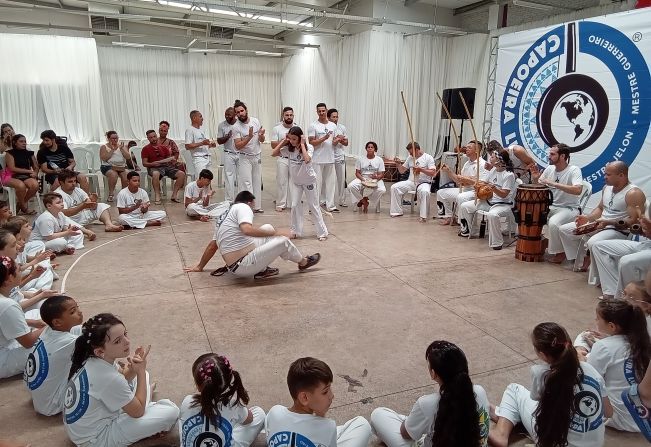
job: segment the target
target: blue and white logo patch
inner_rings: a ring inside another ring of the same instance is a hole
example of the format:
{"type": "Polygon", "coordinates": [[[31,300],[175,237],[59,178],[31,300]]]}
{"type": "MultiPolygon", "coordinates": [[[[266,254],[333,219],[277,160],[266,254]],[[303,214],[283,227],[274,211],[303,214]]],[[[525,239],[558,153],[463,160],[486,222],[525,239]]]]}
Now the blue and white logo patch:
{"type": "Polygon", "coordinates": [[[24,373],[24,379],[29,389],[34,390],[40,387],[47,377],[49,370],[49,363],[48,356],[43,340],[39,339],[33,351],[29,354],[24,373]]]}
{"type": "Polygon", "coordinates": [[[89,383],[86,370],[82,368],[68,383],[65,394],[64,407],[64,419],[67,424],[71,424],[79,420],[84,415],[88,408],[90,400],[89,391],[89,383]]]}
{"type": "Polygon", "coordinates": [[[560,143],[567,144],[574,155],[573,163],[581,167],[584,178],[591,183],[593,194],[603,189],[605,164],[611,161],[620,160],[630,165],[638,156],[649,130],[651,119],[651,78],[647,63],[634,40],[615,28],[603,23],[586,20],[566,24],[553,28],[538,39],[525,51],[511,72],[505,87],[499,120],[503,145],[520,144],[531,150],[537,163],[542,166],[548,165],[548,147],[560,143]]]}
{"type": "Polygon", "coordinates": [[[225,419],[220,417],[219,422],[219,427],[215,430],[203,414],[198,413],[185,421],[181,428],[182,447],[230,447],[232,444],[232,435],[233,429],[231,424],[225,419]]]}

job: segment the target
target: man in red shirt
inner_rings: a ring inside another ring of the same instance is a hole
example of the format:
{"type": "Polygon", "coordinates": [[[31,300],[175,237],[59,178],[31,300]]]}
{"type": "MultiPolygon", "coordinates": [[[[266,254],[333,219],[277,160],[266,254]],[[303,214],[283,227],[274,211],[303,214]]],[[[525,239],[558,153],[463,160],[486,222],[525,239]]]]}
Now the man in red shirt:
{"type": "Polygon", "coordinates": [[[175,167],[175,158],[171,153],[169,148],[159,144],[158,137],[154,130],[150,130],[145,133],[150,144],[144,147],[141,154],[144,167],[146,167],[151,178],[154,192],[154,204],[161,204],[161,193],[160,180],[164,175],[174,180],[173,191],[171,196],[171,200],[178,203],[181,201],[177,199],[178,192],[184,186],[185,178],[185,173],[175,167]]]}

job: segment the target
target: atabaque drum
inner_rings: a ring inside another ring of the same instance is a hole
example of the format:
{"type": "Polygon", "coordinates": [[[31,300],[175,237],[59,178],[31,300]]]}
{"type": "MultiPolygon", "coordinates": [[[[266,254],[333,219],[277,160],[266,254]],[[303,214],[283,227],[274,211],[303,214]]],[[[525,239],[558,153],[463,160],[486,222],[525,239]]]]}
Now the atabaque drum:
{"type": "Polygon", "coordinates": [[[553,200],[553,196],[551,191],[546,185],[538,184],[522,184],[517,187],[516,198],[516,208],[515,219],[518,224],[518,238],[516,247],[515,258],[527,262],[542,262],[544,259],[544,247],[542,237],[542,230],[547,221],[548,212],[553,200]]]}

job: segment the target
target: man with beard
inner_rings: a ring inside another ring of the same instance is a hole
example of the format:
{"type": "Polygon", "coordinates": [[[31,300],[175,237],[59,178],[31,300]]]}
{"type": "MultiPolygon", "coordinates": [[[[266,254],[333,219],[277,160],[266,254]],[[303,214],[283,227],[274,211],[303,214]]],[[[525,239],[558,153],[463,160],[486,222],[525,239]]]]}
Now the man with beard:
{"type": "Polygon", "coordinates": [[[336,179],[335,198],[339,206],[346,207],[347,205],[345,201],[346,195],[346,188],[345,147],[347,147],[349,143],[346,127],[338,122],[339,117],[337,109],[332,108],[328,110],[327,114],[328,120],[335,124],[337,128],[333,141],[335,164],[334,162],[336,179]]]}
{"type": "MultiPolygon", "coordinates": [[[[277,159],[277,169],[276,178],[277,184],[276,211],[281,212],[287,208],[288,198],[291,198],[291,182],[289,178],[289,158],[281,154],[277,159]]],[[[275,126],[272,130],[271,145],[274,149],[279,142],[283,141],[291,127],[295,126],[294,121],[294,112],[292,108],[288,106],[283,108],[282,121],[275,126]]]]}
{"type": "Polygon", "coordinates": [[[180,152],[178,146],[174,140],[167,138],[168,133],[170,125],[168,121],[163,120],[159,124],[159,131],[158,144],[167,147],[170,151],[173,157],[175,158],[174,163],[174,167],[181,170],[185,173],[185,165],[182,159],[179,158],[180,152]]]}
{"type": "Polygon", "coordinates": [[[233,107],[228,107],[225,111],[225,120],[218,125],[218,133],[217,144],[223,145],[224,155],[225,194],[225,201],[233,202],[235,195],[235,184],[237,180],[239,161],[239,156],[235,147],[233,134],[237,123],[236,113],[233,107]]]}
{"type": "MultiPolygon", "coordinates": [[[[261,125],[257,118],[248,116],[248,110],[246,104],[237,99],[234,104],[234,110],[237,115],[238,122],[234,127],[235,140],[234,143],[239,155],[238,182],[240,192],[245,190],[252,192],[255,197],[261,197],[261,149],[260,144],[265,141],[265,130],[261,125]]],[[[255,213],[262,213],[261,203],[252,211],[255,213]]]]}
{"type": "Polygon", "coordinates": [[[308,130],[308,141],[314,148],[314,153],[312,158],[312,162],[317,175],[317,189],[319,193],[320,201],[322,205],[325,203],[326,210],[332,212],[340,212],[335,206],[335,196],[336,182],[334,164],[335,164],[333,138],[337,128],[336,124],[328,120],[327,115],[327,107],[325,103],[319,103],[316,108],[318,119],[311,124],[308,130]]]}
{"type": "Polygon", "coordinates": [[[191,126],[185,131],[185,148],[190,151],[191,151],[196,174],[200,172],[204,169],[210,169],[211,163],[211,155],[209,149],[211,147],[216,147],[216,144],[208,139],[201,127],[203,123],[203,116],[199,111],[194,110],[190,112],[191,126]]]}

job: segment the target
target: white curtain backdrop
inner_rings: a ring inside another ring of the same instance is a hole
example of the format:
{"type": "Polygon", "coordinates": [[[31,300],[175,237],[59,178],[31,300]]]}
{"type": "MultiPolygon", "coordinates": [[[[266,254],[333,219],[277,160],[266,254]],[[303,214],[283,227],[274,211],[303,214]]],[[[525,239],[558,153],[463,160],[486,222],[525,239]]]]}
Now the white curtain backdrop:
{"type": "MultiPolygon", "coordinates": [[[[476,87],[475,126],[481,134],[484,109],[488,55],[487,36],[475,35],[453,38],[423,35],[405,37],[396,33],[368,31],[316,49],[305,50],[287,60],[283,72],[281,94],[282,104],[294,107],[298,122],[306,126],[316,118],[315,107],[319,101],[339,110],[340,122],[348,127],[351,143],[348,150],[352,156],[363,155],[365,142],[371,140],[378,144],[380,154],[390,157],[406,155],[404,149],[410,138],[400,93],[404,91],[412,122],[414,137],[428,153],[437,154],[443,151],[443,135],[447,135],[447,121],[440,120],[440,106],[435,94],[445,88],[460,87],[476,87]]],[[[468,125],[464,139],[470,139],[470,129],[468,125]]]]}
{"type": "Polygon", "coordinates": [[[29,142],[40,141],[39,137],[41,130],[52,129],[59,135],[66,136],[75,141],[93,141],[98,139],[100,134],[100,115],[98,106],[101,92],[96,46],[94,39],[58,36],[0,34],[0,46],[4,60],[9,62],[0,69],[0,120],[12,124],[17,133],[25,134],[29,142]]]}
{"type": "Polygon", "coordinates": [[[144,140],[147,129],[157,130],[159,121],[166,120],[171,123],[170,138],[183,140],[185,129],[190,126],[189,112],[194,109],[201,111],[204,117],[204,128],[212,138],[216,136],[218,123],[224,120],[224,111],[238,98],[247,104],[250,115],[259,118],[264,127],[269,130],[278,120],[281,113],[280,98],[280,89],[282,61],[269,58],[255,58],[208,54],[184,54],[171,50],[147,50],[127,48],[98,47],[103,97],[102,130],[116,130],[122,139],[144,140]]]}

